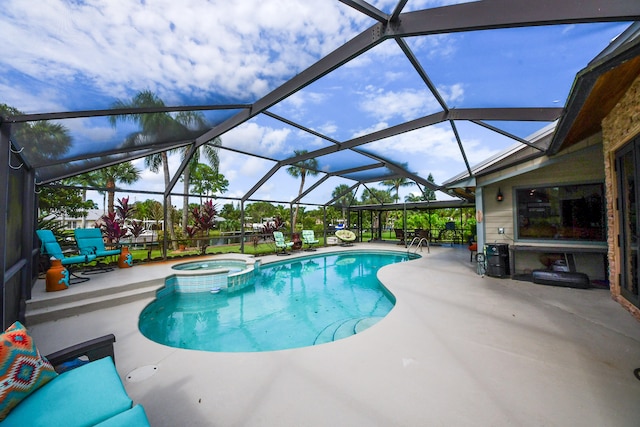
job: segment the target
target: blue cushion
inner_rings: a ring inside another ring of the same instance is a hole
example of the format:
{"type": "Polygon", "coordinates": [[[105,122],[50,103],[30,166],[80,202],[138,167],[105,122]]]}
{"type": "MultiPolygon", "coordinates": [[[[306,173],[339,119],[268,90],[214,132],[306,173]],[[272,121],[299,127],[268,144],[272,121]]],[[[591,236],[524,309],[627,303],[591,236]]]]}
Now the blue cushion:
{"type": "Polygon", "coordinates": [[[127,395],[111,358],[106,357],[61,374],[33,393],[12,410],[3,422],[1,427],[10,426],[39,426],[56,427],[89,426],[97,424],[131,408],[133,402],[127,395]]]}
{"type": "Polygon", "coordinates": [[[74,231],[76,242],[82,254],[94,254],[98,257],[102,257],[115,255],[119,255],[122,251],[120,249],[108,250],[105,247],[101,230],[97,228],[91,228],[83,229],[79,228],[74,231]]]}
{"type": "Polygon", "coordinates": [[[139,427],[149,427],[150,425],[145,412],[141,405],[137,405],[132,408],[113,417],[97,425],[96,427],[139,427]]]}
{"type": "Polygon", "coordinates": [[[94,254],[98,257],[109,256],[118,255],[121,253],[121,249],[116,249],[108,250],[104,249],[106,250],[97,250],[94,254]]]}

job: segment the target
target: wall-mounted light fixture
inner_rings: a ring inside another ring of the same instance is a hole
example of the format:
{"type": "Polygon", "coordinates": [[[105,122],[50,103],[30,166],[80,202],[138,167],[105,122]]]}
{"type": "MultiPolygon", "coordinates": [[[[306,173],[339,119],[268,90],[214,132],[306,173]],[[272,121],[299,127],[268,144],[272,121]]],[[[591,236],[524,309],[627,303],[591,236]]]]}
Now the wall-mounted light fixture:
{"type": "Polygon", "coordinates": [[[500,188],[499,188],[496,196],[496,200],[499,202],[502,202],[504,198],[500,188]]]}

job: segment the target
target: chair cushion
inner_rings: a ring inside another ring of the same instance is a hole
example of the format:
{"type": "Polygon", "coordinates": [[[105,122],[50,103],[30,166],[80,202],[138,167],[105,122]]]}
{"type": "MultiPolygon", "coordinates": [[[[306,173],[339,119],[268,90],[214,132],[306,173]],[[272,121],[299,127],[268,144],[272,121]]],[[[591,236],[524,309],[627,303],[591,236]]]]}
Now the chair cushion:
{"type": "Polygon", "coordinates": [[[56,242],[45,242],[44,244],[43,242],[44,251],[47,255],[52,256],[58,259],[63,259],[64,255],[58,243],[56,242]]]}
{"type": "Polygon", "coordinates": [[[1,335],[0,346],[0,420],[5,419],[11,410],[39,388],[55,378],[57,374],[52,366],[45,358],[41,356],[26,328],[19,322],[15,322],[1,335]]]}
{"type": "Polygon", "coordinates": [[[97,250],[94,254],[98,257],[109,256],[118,255],[121,253],[121,249],[113,249],[109,250],[105,249],[106,250],[97,250]]]}
{"type": "Polygon", "coordinates": [[[131,408],[133,402],[127,395],[111,358],[105,357],[59,375],[45,386],[40,388],[14,408],[3,424],[14,426],[38,426],[57,427],[88,426],[97,424],[131,408]]]}
{"type": "Polygon", "coordinates": [[[128,427],[148,427],[150,425],[145,412],[141,405],[137,405],[132,408],[117,415],[95,426],[98,427],[117,427],[121,426],[128,427]]]}

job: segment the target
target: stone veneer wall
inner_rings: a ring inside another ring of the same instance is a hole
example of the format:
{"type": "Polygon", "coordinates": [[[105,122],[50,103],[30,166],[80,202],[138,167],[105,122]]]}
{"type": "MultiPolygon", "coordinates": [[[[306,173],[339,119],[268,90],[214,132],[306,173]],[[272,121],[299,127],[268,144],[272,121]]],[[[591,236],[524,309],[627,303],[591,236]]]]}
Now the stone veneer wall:
{"type": "Polygon", "coordinates": [[[602,122],[603,136],[603,145],[605,164],[605,182],[607,195],[608,245],[609,277],[612,297],[633,314],[640,321],[640,309],[621,296],[619,279],[620,267],[620,251],[615,243],[620,227],[614,205],[617,195],[616,179],[614,170],[615,158],[615,152],[635,137],[640,134],[640,76],[638,76],[626,93],[602,122]]]}

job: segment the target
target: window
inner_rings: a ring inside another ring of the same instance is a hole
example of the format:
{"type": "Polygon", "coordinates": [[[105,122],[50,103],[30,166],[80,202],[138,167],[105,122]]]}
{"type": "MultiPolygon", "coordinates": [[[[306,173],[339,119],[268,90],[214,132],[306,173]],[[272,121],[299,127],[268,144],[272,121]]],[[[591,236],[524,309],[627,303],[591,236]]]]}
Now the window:
{"type": "Polygon", "coordinates": [[[605,230],[604,193],[603,184],[583,184],[574,185],[525,188],[516,190],[516,197],[518,221],[517,228],[519,239],[526,239],[590,241],[605,241],[605,230]]]}

